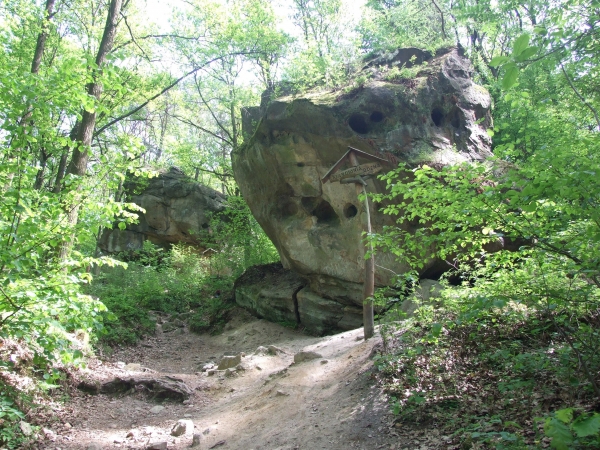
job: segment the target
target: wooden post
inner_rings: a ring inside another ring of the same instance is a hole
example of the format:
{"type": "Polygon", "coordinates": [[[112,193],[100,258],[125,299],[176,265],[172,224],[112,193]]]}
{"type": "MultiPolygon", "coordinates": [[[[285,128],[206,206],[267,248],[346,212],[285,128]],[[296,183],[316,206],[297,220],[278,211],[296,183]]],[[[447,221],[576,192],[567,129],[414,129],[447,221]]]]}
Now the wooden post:
{"type": "MultiPolygon", "coordinates": [[[[363,294],[363,315],[364,339],[366,340],[372,337],[374,333],[374,310],[373,306],[374,284],[374,258],[372,250],[372,244],[369,243],[366,250],[370,252],[370,257],[365,262],[365,274],[363,294]]],[[[364,204],[364,208],[366,215],[366,233],[369,234],[372,232],[369,205],[365,184],[361,183],[355,183],[357,197],[362,193],[365,197],[364,204]]],[[[350,164],[354,167],[359,166],[358,160],[353,151],[349,155],[350,164]]],[[[361,248],[361,253],[364,254],[362,239],[359,244],[361,248]]]]}
{"type": "MultiPolygon", "coordinates": [[[[338,181],[343,184],[350,183],[355,183],[357,197],[361,194],[365,194],[364,209],[366,216],[366,223],[365,230],[367,234],[371,234],[371,222],[368,198],[366,191],[366,181],[362,178],[372,176],[382,169],[382,164],[391,164],[390,161],[349,146],[347,152],[332,166],[322,179],[322,183],[338,181]],[[359,165],[358,160],[358,156],[372,162],[368,164],[359,165]],[[349,163],[352,167],[350,169],[340,170],[345,163],[349,163]]],[[[374,311],[373,306],[374,284],[374,260],[372,244],[369,243],[366,250],[370,253],[370,257],[365,261],[365,274],[363,296],[363,312],[364,340],[371,338],[374,334],[374,311]]],[[[360,244],[360,252],[364,257],[365,251],[361,239],[360,244]]]]}

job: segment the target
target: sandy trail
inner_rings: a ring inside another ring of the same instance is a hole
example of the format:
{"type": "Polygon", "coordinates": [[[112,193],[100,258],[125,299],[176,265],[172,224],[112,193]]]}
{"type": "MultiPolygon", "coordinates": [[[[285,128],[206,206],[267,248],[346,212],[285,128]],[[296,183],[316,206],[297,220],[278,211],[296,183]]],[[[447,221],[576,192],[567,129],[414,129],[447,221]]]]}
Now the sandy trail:
{"type": "Polygon", "coordinates": [[[185,404],[174,402],[160,403],[165,408],[158,412],[150,411],[157,403],[140,392],[122,396],[90,395],[76,392],[58,414],[62,421],[53,426],[43,447],[49,449],[108,449],[117,448],[142,449],[153,443],[166,442],[170,450],[188,448],[192,442],[192,433],[177,438],[170,435],[171,427],[180,419],[188,419],[194,422],[194,433],[201,433],[200,450],[212,448],[249,450],[268,449],[349,449],[405,448],[393,428],[387,400],[371,376],[373,347],[379,344],[379,337],[364,342],[361,329],[321,338],[315,338],[239,312],[220,336],[164,333],[116,353],[109,362],[92,364],[85,376],[91,380],[107,381],[116,376],[172,376],[182,380],[196,392],[185,404]],[[221,371],[211,376],[199,371],[206,362],[217,361],[225,354],[235,354],[245,352],[242,362],[244,369],[227,378],[221,371]],[[294,354],[302,350],[318,352],[322,357],[300,363],[294,363],[294,354]],[[275,355],[256,354],[256,347],[274,345],[282,350],[275,355]],[[126,370],[121,363],[142,365],[137,371],[126,370]]]}

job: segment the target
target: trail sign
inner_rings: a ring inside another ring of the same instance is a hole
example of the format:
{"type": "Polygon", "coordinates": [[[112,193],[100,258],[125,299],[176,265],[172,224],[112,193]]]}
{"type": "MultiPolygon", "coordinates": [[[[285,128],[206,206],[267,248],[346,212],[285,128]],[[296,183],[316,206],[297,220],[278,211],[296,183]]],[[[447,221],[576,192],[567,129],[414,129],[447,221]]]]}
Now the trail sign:
{"type": "Polygon", "coordinates": [[[381,164],[377,162],[361,165],[337,172],[330,176],[329,181],[333,182],[361,175],[372,175],[377,173],[382,170],[381,164]]]}
{"type": "MultiPolygon", "coordinates": [[[[333,182],[339,181],[341,183],[354,183],[356,188],[356,195],[365,194],[364,209],[367,218],[365,230],[367,234],[371,234],[371,222],[368,199],[366,192],[366,178],[382,170],[382,164],[392,164],[387,160],[379,157],[351,147],[349,147],[348,151],[334,164],[322,179],[322,183],[333,182]],[[371,161],[371,163],[359,165],[358,161],[358,157],[371,161]],[[349,163],[352,167],[345,170],[340,170],[344,163],[349,163]]],[[[372,245],[369,243],[367,249],[370,253],[370,258],[365,261],[365,275],[363,295],[363,315],[364,337],[365,340],[373,336],[374,332],[374,316],[373,305],[374,283],[374,259],[372,245]]],[[[363,254],[365,250],[361,243],[360,249],[363,254]]]]}
{"type": "Polygon", "coordinates": [[[391,164],[388,160],[371,154],[354,148],[352,147],[348,147],[348,151],[334,164],[322,179],[322,183],[328,182],[331,176],[338,172],[339,170],[345,162],[349,162],[353,166],[359,166],[358,162],[355,163],[351,160],[360,157],[364,159],[382,164],[391,164]]]}

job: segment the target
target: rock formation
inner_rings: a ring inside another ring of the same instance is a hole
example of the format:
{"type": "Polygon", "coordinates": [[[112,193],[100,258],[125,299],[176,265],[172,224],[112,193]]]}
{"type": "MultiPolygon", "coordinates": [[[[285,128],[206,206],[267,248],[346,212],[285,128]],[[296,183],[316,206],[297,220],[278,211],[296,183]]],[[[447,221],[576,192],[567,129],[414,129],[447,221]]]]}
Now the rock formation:
{"type": "Polygon", "coordinates": [[[290,326],[299,325],[316,334],[323,334],[332,330],[341,329],[352,329],[360,327],[362,323],[362,309],[354,304],[344,304],[324,298],[314,294],[307,288],[308,281],[294,272],[283,268],[280,263],[251,267],[236,281],[235,287],[236,303],[259,317],[290,326]]]}
{"type": "Polygon", "coordinates": [[[125,230],[117,229],[105,230],[99,242],[99,248],[106,253],[112,253],[141,249],[145,240],[166,248],[175,243],[185,243],[203,248],[202,234],[208,232],[211,214],[219,213],[225,210],[225,196],[219,192],[200,184],[188,177],[178,169],[173,166],[170,170],[160,172],[157,177],[130,183],[128,187],[128,201],[136,204],[145,209],[145,213],[138,213],[139,219],[138,224],[129,224],[125,230]]]}
{"type": "MultiPolygon", "coordinates": [[[[263,102],[260,108],[248,109],[244,119],[247,143],[232,155],[235,178],[252,212],[279,251],[283,265],[306,280],[306,285],[284,299],[279,295],[264,295],[254,310],[279,307],[288,311],[296,300],[300,322],[323,332],[327,327],[347,329],[356,326],[357,317],[346,314],[346,309],[356,312],[361,309],[364,262],[360,238],[365,216],[353,184],[322,183],[321,179],[329,169],[351,146],[395,163],[399,161],[415,165],[422,163],[439,166],[484,159],[490,155],[491,140],[486,131],[491,125],[490,96],[486,90],[471,80],[472,66],[456,49],[443,50],[434,55],[415,49],[404,49],[368,62],[356,78],[362,84],[340,91],[314,91],[298,96],[286,96],[263,102]]],[[[407,269],[388,255],[378,254],[376,274],[376,285],[388,285],[394,273],[401,273],[407,269]]],[[[372,205],[371,215],[375,232],[394,223],[393,218],[376,211],[382,205],[372,205]]],[[[372,178],[368,183],[368,192],[384,192],[385,184],[372,178]]],[[[439,268],[434,261],[422,271],[424,277],[434,275],[439,268]]],[[[240,304],[248,303],[247,296],[239,291],[236,295],[240,304]]],[[[418,223],[406,225],[416,230],[418,223]]]]}

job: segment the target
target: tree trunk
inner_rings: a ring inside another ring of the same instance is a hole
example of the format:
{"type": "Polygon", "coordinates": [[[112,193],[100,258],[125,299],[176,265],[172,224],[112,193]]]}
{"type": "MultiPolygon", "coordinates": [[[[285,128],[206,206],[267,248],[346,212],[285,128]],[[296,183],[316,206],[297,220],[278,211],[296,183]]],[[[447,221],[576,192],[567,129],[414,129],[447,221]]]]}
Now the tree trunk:
{"type": "MultiPolygon", "coordinates": [[[[76,138],[76,147],[74,148],[72,157],[66,173],[80,176],[85,175],[89,158],[89,147],[91,146],[93,134],[96,122],[96,112],[94,112],[84,110],[76,138]]],[[[122,0],[111,0],[105,28],[96,59],[96,71],[100,71],[106,59],[106,57],[112,48],[117,29],[118,21],[122,5],[122,0]]],[[[87,86],[87,93],[99,100],[102,90],[102,86],[96,73],[94,76],[94,81],[87,86]]]]}
{"type": "Polygon", "coordinates": [[[37,172],[34,187],[35,190],[41,190],[44,182],[46,165],[47,167],[48,156],[43,147],[40,151],[40,167],[37,172]]]}
{"type": "MultiPolygon", "coordinates": [[[[35,74],[38,73],[41,65],[45,47],[46,40],[48,36],[48,21],[52,18],[55,0],[47,0],[45,6],[45,13],[42,22],[41,30],[38,36],[30,73],[35,74]]],[[[42,148],[40,159],[41,167],[36,175],[36,179],[34,188],[40,190],[43,183],[45,170],[48,157],[42,148]]],[[[29,104],[24,115],[20,120],[20,124],[23,125],[29,120],[32,115],[32,111],[29,110],[29,104]]]]}
{"type": "Polygon", "coordinates": [[[238,145],[238,133],[236,119],[235,101],[236,97],[235,93],[235,89],[232,85],[230,88],[230,112],[232,131],[231,135],[232,143],[232,151],[236,152],[238,145]]]}
{"type": "Polygon", "coordinates": [[[124,184],[123,180],[120,180],[119,185],[115,194],[115,201],[117,202],[121,202],[123,198],[124,192],[124,184]]]}
{"type": "Polygon", "coordinates": [[[45,47],[45,43],[48,36],[48,26],[47,22],[52,18],[55,0],[47,0],[45,7],[45,18],[44,18],[41,31],[38,36],[34,57],[32,62],[31,73],[37,74],[40,68],[45,47]]]}
{"type": "Polygon", "coordinates": [[[63,181],[68,160],[69,152],[68,148],[64,149],[64,150],[60,160],[56,175],[54,186],[52,192],[56,194],[60,193],[62,189],[62,181],[63,181]]]}
{"type": "MultiPolygon", "coordinates": [[[[62,182],[64,178],[68,160],[69,153],[69,148],[67,145],[63,150],[57,171],[54,186],[52,192],[56,194],[60,193],[62,189],[62,182]]],[[[76,122],[71,131],[69,135],[70,140],[75,142],[75,140],[79,126],[79,122],[76,122]]]]}
{"type": "MultiPolygon", "coordinates": [[[[99,80],[98,74],[105,62],[107,56],[112,49],[117,30],[118,20],[122,8],[123,0],[111,0],[104,30],[102,38],[95,61],[96,65],[94,69],[93,82],[89,83],[86,88],[89,95],[99,99],[102,92],[102,85],[99,80]]],[[[96,112],[84,110],[82,116],[75,139],[75,144],[70,162],[65,173],[82,177],[86,174],[89,157],[89,152],[92,141],[94,129],[96,124],[96,112]]],[[[68,223],[73,226],[77,223],[79,209],[78,198],[67,212],[68,216],[68,223]]],[[[60,259],[65,259],[69,254],[72,244],[72,240],[66,240],[61,247],[60,254],[60,259]]]]}

